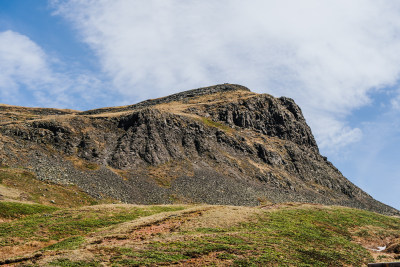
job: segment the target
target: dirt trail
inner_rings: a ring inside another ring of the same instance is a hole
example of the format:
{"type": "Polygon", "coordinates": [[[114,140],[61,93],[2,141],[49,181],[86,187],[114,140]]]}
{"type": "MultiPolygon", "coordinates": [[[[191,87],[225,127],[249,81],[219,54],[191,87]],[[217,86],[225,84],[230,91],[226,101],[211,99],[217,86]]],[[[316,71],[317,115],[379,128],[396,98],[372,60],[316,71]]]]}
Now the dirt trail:
{"type": "Polygon", "coordinates": [[[116,240],[132,239],[137,239],[144,240],[139,236],[150,235],[170,231],[182,224],[182,222],[192,217],[200,216],[204,212],[212,209],[216,209],[218,207],[206,205],[208,206],[199,206],[179,211],[165,212],[145,217],[139,218],[139,219],[123,223],[106,228],[89,236],[88,236],[86,244],[97,244],[102,243],[105,241],[109,244],[116,240]]]}
{"type": "MultiPolygon", "coordinates": [[[[41,265],[45,265],[52,261],[59,259],[67,258],[73,261],[78,261],[95,259],[97,255],[102,255],[103,263],[108,257],[108,262],[112,263],[112,255],[115,249],[125,248],[144,249],[151,241],[181,240],[191,236],[180,232],[192,231],[197,228],[218,227],[222,227],[232,226],[241,222],[250,220],[254,215],[263,210],[247,207],[199,205],[180,211],[165,212],[141,218],[102,229],[102,230],[88,235],[84,244],[82,244],[80,249],[71,251],[45,252],[38,262],[41,265]]],[[[215,255],[201,257],[185,262],[185,266],[199,266],[216,260],[215,255]]]]}

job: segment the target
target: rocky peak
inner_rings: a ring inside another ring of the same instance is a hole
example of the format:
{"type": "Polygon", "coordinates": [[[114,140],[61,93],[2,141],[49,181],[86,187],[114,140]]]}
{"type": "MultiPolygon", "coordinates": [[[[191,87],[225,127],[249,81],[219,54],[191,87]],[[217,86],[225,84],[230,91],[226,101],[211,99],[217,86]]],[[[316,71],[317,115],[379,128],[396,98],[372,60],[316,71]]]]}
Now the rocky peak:
{"type": "MultiPolygon", "coordinates": [[[[23,167],[35,174],[38,179],[60,184],[74,184],[94,197],[109,197],[132,203],[157,203],[186,202],[239,205],[257,205],[261,203],[296,201],[350,206],[390,214],[398,214],[398,211],[375,200],[349,181],[324,157],[319,154],[317,145],[300,109],[292,99],[285,97],[276,98],[267,94],[257,94],[240,85],[224,84],[187,91],[161,98],[149,100],[134,105],[55,115],[53,113],[31,116],[30,110],[14,111],[16,119],[12,123],[0,121],[0,164],[23,167]]],[[[6,111],[0,110],[1,117],[6,117],[6,111]]]]}

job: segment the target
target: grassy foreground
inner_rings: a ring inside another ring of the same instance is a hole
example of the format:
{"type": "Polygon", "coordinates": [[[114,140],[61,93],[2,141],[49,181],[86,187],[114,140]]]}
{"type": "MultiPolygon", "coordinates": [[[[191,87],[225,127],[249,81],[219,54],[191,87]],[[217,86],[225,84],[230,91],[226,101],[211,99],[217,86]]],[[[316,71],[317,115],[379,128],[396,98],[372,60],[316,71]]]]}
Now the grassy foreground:
{"type": "Polygon", "coordinates": [[[5,202],[0,202],[0,248],[0,262],[23,266],[133,266],[178,264],[188,266],[356,266],[365,266],[368,262],[381,261],[392,261],[400,258],[400,218],[389,217],[370,212],[341,207],[331,207],[291,203],[261,207],[201,206],[162,206],[104,205],[65,209],[46,206],[5,202]],[[382,252],[375,252],[371,249],[384,245],[388,248],[382,252]]]}

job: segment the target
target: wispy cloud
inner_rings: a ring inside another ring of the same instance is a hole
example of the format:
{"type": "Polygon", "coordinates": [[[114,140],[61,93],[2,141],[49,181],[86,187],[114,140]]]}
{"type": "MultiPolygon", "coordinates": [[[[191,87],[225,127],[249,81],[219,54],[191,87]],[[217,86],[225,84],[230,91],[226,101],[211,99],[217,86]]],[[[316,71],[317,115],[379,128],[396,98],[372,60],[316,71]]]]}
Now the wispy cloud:
{"type": "Polygon", "coordinates": [[[395,91],[397,91],[395,95],[393,96],[392,97],[390,102],[391,106],[391,108],[395,111],[399,112],[400,110],[400,88],[395,91]]]}
{"type": "Polygon", "coordinates": [[[400,4],[394,1],[358,0],[322,1],[318,0],[298,1],[281,0],[277,1],[252,0],[195,1],[164,0],[132,1],[119,0],[87,1],[52,1],[55,13],[64,17],[74,24],[83,39],[98,55],[103,71],[112,81],[115,89],[129,101],[163,95],[185,89],[224,82],[240,83],[257,91],[292,97],[300,104],[321,146],[328,149],[344,145],[361,137],[361,129],[351,128],[344,119],[352,110],[369,103],[369,93],[397,82],[400,71],[400,15],[400,4]]]}
{"type": "Polygon", "coordinates": [[[12,31],[6,31],[4,32],[0,32],[0,89],[2,100],[11,100],[19,97],[19,89],[21,85],[29,85],[35,88],[47,85],[54,80],[48,67],[46,56],[42,49],[25,36],[12,31]]]}
{"type": "Polygon", "coordinates": [[[0,102],[5,103],[12,104],[16,103],[20,105],[33,106],[72,107],[78,108],[88,102],[92,102],[94,94],[98,99],[107,92],[101,92],[103,85],[98,78],[89,73],[80,70],[76,71],[66,70],[60,71],[56,71],[57,65],[62,65],[63,63],[52,57],[48,56],[42,48],[26,36],[13,31],[0,32],[0,102]]]}

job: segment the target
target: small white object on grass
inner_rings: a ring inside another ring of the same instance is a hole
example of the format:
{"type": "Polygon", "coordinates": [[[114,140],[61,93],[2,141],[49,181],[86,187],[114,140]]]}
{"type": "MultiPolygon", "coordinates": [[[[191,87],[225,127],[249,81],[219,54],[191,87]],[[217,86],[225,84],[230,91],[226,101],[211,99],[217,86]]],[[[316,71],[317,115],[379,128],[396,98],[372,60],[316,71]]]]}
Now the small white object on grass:
{"type": "Polygon", "coordinates": [[[386,246],[382,246],[384,247],[377,247],[377,251],[379,252],[385,250],[386,248],[386,246]]]}
{"type": "Polygon", "coordinates": [[[370,250],[378,252],[380,252],[386,249],[386,246],[382,246],[384,247],[377,247],[377,249],[370,249],[370,250]]]}

